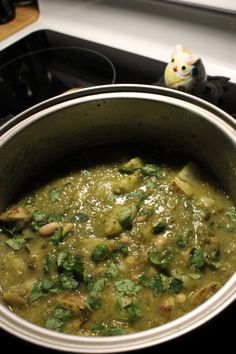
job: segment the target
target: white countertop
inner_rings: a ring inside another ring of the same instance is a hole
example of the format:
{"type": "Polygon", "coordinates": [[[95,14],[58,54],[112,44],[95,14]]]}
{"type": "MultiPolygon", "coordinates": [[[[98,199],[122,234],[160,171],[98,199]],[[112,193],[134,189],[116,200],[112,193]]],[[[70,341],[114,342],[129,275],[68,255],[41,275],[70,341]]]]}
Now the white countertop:
{"type": "Polygon", "coordinates": [[[165,1],[131,0],[39,0],[40,16],[36,22],[0,43],[1,50],[28,34],[41,29],[49,29],[128,51],[159,60],[168,61],[176,44],[180,44],[198,53],[201,57],[209,75],[220,75],[230,77],[232,81],[236,83],[236,15],[218,12],[173,4],[165,1]]]}

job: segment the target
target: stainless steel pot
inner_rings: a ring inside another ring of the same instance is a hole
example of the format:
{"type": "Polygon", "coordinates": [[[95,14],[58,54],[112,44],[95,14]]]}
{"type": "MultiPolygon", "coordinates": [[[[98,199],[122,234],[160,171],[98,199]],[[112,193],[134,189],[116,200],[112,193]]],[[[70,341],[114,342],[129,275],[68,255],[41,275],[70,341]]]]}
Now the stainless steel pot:
{"type": "MultiPolygon", "coordinates": [[[[48,164],[74,151],[78,148],[112,142],[137,141],[170,146],[180,152],[186,154],[209,170],[232,196],[236,204],[236,124],[232,117],[212,105],[192,96],[172,90],[140,85],[110,85],[86,89],[54,98],[25,111],[0,129],[0,210],[4,209],[25,182],[38,173],[42,173],[48,164]]],[[[4,305],[0,305],[0,324],[2,328],[13,334],[29,341],[43,346],[66,351],[84,353],[109,353],[126,351],[150,346],[161,343],[181,335],[199,326],[220,312],[236,298],[236,274],[234,274],[225,285],[214,296],[194,310],[186,315],[165,325],[135,334],[102,338],[71,336],[50,331],[27,322],[10,312],[4,305]]]]}

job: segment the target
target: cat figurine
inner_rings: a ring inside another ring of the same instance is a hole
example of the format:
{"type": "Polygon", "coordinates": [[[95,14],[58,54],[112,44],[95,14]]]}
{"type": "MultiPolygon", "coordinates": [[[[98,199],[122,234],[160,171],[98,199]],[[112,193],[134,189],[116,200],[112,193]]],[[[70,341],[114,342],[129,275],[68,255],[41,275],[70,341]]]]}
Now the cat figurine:
{"type": "Polygon", "coordinates": [[[175,48],[170,60],[166,67],[164,74],[164,79],[166,87],[171,88],[201,96],[202,92],[204,91],[207,78],[206,72],[203,64],[199,56],[181,45],[178,44],[175,48]]]}

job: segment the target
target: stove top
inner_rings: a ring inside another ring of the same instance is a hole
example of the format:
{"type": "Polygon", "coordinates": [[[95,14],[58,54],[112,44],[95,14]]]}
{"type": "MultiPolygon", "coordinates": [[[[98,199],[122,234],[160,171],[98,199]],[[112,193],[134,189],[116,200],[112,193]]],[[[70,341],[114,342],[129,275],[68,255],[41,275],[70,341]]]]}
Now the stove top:
{"type": "MultiPolygon", "coordinates": [[[[78,87],[82,88],[96,85],[126,83],[154,84],[162,79],[166,63],[128,52],[49,30],[41,30],[32,33],[10,46],[0,52],[0,93],[1,97],[0,118],[2,123],[19,113],[35,104],[73,88],[78,87]]],[[[236,84],[229,82],[228,87],[219,103],[220,108],[231,114],[236,113],[236,103],[235,99],[236,91],[236,84]]]]}

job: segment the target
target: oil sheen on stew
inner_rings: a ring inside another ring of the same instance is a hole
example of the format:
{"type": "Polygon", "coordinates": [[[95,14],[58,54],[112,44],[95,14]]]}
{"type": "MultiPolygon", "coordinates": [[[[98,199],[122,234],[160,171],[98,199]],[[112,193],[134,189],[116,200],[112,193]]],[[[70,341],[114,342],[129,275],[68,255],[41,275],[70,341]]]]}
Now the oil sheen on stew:
{"type": "Polygon", "coordinates": [[[212,296],[229,278],[234,272],[236,267],[236,210],[230,197],[217,186],[210,177],[193,162],[176,156],[170,151],[140,147],[105,146],[82,151],[57,163],[47,177],[39,180],[0,215],[0,278],[3,300],[14,313],[33,323],[51,330],[82,336],[106,336],[127,334],[159,326],[185,314],[212,296]]]}

